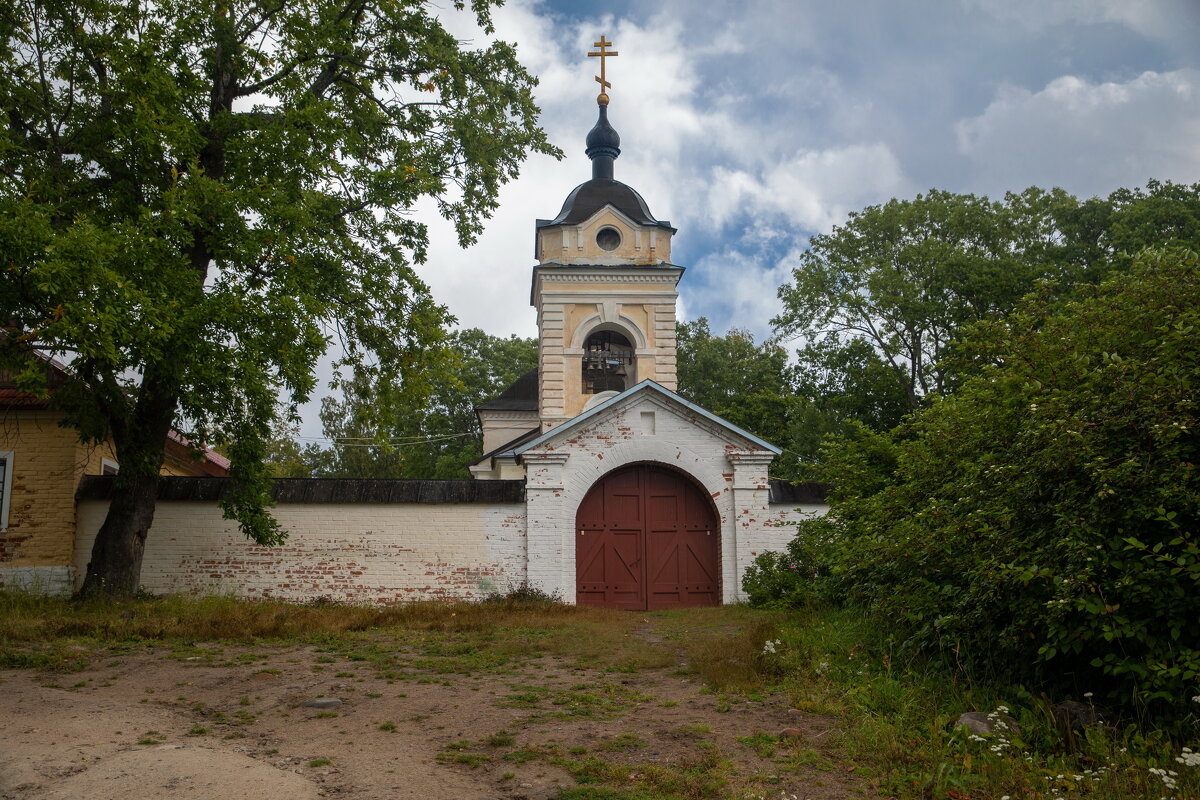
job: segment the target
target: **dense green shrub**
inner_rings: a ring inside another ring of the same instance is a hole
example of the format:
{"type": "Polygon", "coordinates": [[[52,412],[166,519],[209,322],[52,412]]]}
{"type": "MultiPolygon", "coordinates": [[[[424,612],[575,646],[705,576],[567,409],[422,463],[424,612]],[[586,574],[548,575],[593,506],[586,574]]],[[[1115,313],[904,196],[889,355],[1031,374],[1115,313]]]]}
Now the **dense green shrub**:
{"type": "MultiPolygon", "coordinates": [[[[888,435],[863,435],[830,449],[826,478],[838,490],[833,499],[835,538],[809,553],[813,591],[866,606],[881,615],[911,647],[950,652],[958,664],[1041,684],[1068,683],[1120,707],[1149,704],[1154,712],[1194,706],[1188,699],[1200,693],[1200,485],[1195,464],[1200,463],[1200,266],[1194,252],[1148,251],[1130,272],[1095,287],[1083,287],[1066,303],[1050,293],[1032,296],[1003,321],[981,323],[967,333],[957,357],[972,360],[975,377],[888,435]]],[[[753,580],[766,587],[762,572],[772,566],[763,560],[753,580]]]]}

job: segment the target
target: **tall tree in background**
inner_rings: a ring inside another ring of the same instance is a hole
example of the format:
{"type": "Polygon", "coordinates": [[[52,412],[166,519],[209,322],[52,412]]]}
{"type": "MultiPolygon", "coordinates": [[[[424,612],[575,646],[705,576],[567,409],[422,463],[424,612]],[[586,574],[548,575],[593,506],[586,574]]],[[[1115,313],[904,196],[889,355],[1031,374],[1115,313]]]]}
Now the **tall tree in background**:
{"type": "Polygon", "coordinates": [[[772,464],[772,476],[791,479],[803,478],[799,463],[817,450],[817,444],[826,431],[824,421],[811,402],[795,394],[786,351],[772,340],[757,344],[749,331],[733,328],[723,336],[713,335],[706,317],[677,325],[677,361],[678,391],[681,396],[784,449],[785,453],[772,464]]]}
{"type": "MultiPolygon", "coordinates": [[[[446,315],[410,266],[426,257],[427,230],[408,213],[420,198],[432,198],[465,244],[473,239],[527,152],[557,153],[537,125],[531,78],[506,43],[465,51],[423,2],[362,0],[256,1],[19,0],[0,9],[0,306],[4,311],[0,359],[28,389],[45,390],[39,350],[66,362],[72,377],[52,398],[85,441],[112,437],[121,466],[114,495],[91,556],[83,593],[131,593],[137,588],[145,537],[152,521],[164,443],[172,426],[196,442],[226,442],[237,485],[223,507],[256,542],[279,542],[282,533],[268,512],[267,468],[261,463],[282,392],[293,410],[314,388],[313,368],[335,336],[346,347],[342,365],[413,400],[430,389],[420,377],[441,359],[446,315]]],[[[473,17],[490,33],[490,0],[471,0],[473,17]]],[[[380,413],[412,403],[381,402],[380,413]]]]}
{"type": "Polygon", "coordinates": [[[852,214],[844,226],[814,237],[790,281],[779,289],[784,311],[773,321],[780,336],[803,338],[811,354],[837,354],[854,342],[868,344],[907,397],[910,410],[920,408],[928,394],[950,391],[963,376],[946,371],[947,360],[964,325],[1008,314],[1020,298],[1045,281],[1065,295],[1077,284],[1095,284],[1115,270],[1127,270],[1141,247],[1163,245],[1200,246],[1200,183],[1189,187],[1151,181],[1145,189],[1119,190],[1106,199],[1080,201],[1063,191],[1032,188],[999,201],[935,190],[906,201],[896,200],[852,214]]]}
{"type": "Polygon", "coordinates": [[[379,399],[379,388],[361,380],[344,384],[343,399],[325,398],[321,414],[325,435],[333,443],[326,450],[309,446],[302,453],[313,477],[374,478],[470,478],[468,466],[482,455],[480,430],[474,407],[500,394],[521,375],[537,367],[537,347],[535,339],[490,336],[477,328],[451,333],[447,344],[453,355],[436,374],[428,378],[431,390],[425,403],[410,406],[382,429],[371,408],[379,399]]]}
{"type": "Polygon", "coordinates": [[[772,340],[757,345],[751,332],[734,328],[724,336],[713,336],[707,318],[700,317],[697,321],[677,324],[677,370],[679,394],[695,404],[718,413],[734,404],[738,399],[751,394],[783,395],[788,388],[786,351],[772,340]]]}
{"type": "Polygon", "coordinates": [[[863,342],[853,341],[837,345],[825,344],[803,348],[791,364],[785,350],[773,339],[759,344],[748,331],[733,328],[723,336],[713,335],[705,318],[677,325],[678,392],[685,398],[784,449],[772,465],[771,476],[788,480],[807,480],[813,477],[811,469],[826,435],[844,433],[850,425],[861,424],[879,432],[892,428],[910,409],[904,391],[874,350],[863,342]]]}

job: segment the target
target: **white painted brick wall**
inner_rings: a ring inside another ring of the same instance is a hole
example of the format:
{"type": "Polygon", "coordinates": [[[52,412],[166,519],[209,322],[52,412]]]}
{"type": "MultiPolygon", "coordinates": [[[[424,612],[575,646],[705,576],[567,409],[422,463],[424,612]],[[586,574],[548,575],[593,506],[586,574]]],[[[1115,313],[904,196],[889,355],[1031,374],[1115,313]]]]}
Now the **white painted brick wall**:
{"type": "MultiPolygon", "coordinates": [[[[525,507],[521,504],[280,504],[274,511],[275,517],[290,534],[287,542],[279,547],[261,547],[246,540],[234,522],[223,519],[218,504],[161,501],[148,536],[142,572],[142,587],[151,592],[229,593],[247,597],[273,597],[297,600],[323,596],[358,603],[382,603],[422,599],[472,599],[517,585],[526,579],[525,507]]],[[[75,556],[79,576],[83,576],[93,541],[107,511],[107,501],[81,501],[78,510],[79,528],[75,556]]]]}
{"type": "Polygon", "coordinates": [[[16,589],[33,593],[58,596],[71,594],[74,588],[75,574],[74,568],[69,566],[43,566],[25,567],[2,566],[0,570],[0,587],[7,589],[16,589]]]}
{"type": "MultiPolygon", "coordinates": [[[[274,549],[248,543],[232,521],[224,520],[216,503],[160,502],[148,539],[142,574],[143,587],[152,592],[226,592],[242,596],[299,599],[328,596],[341,600],[381,603],[432,598],[474,598],[527,581],[548,592],[559,592],[568,603],[575,600],[574,520],[579,504],[596,481],[615,468],[645,462],[670,465],[689,474],[712,499],[720,523],[722,597],[725,602],[741,601],[740,581],[745,569],[761,551],[782,550],[793,535],[792,521],[826,513],[824,505],[770,504],[767,486],[768,453],[731,443],[730,437],[660,397],[642,395],[527,454],[527,504],[280,504],[274,515],[291,534],[287,543],[274,549]],[[645,428],[642,412],[654,413],[653,433],[645,428]]],[[[75,581],[82,579],[95,535],[107,510],[107,501],[80,501],[75,546],[75,581]]],[[[72,578],[68,567],[50,582],[65,583],[72,578]]]]}

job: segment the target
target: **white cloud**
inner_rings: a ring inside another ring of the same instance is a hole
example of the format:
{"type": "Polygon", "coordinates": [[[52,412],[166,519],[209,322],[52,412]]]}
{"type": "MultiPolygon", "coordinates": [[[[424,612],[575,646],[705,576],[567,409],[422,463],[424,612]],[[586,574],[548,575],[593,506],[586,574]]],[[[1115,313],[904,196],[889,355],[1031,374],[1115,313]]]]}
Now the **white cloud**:
{"type": "Polygon", "coordinates": [[[694,279],[711,278],[703,283],[695,280],[688,286],[681,286],[681,293],[686,300],[681,309],[680,320],[708,316],[714,333],[723,334],[731,327],[748,329],[759,342],[771,336],[770,319],[778,314],[781,308],[777,295],[777,288],[791,277],[791,267],[796,261],[797,252],[790,252],[787,256],[770,261],[739,248],[731,248],[705,256],[689,270],[694,279]],[[707,314],[694,308],[718,310],[716,314],[707,314]],[[716,280],[711,279],[712,274],[718,276],[716,280]]]}
{"type": "Polygon", "coordinates": [[[708,198],[707,208],[710,219],[724,226],[735,220],[766,215],[789,221],[798,231],[823,232],[844,219],[849,212],[906,192],[909,184],[896,157],[884,143],[857,144],[817,151],[800,151],[783,160],[770,164],[758,174],[717,166],[712,169],[714,188],[708,198]]]}
{"type": "Polygon", "coordinates": [[[1079,195],[1105,194],[1119,187],[1140,185],[1152,178],[1189,182],[1200,180],[1200,70],[1186,69],[1164,73],[1147,72],[1125,83],[1092,83],[1073,76],[1059,77],[1037,92],[1004,86],[981,115],[957,122],[958,151],[970,161],[971,183],[991,195],[1032,185],[1061,186],[1079,195]]]}
{"type": "Polygon", "coordinates": [[[1187,0],[966,0],[964,5],[981,9],[997,19],[1020,24],[1030,30],[1040,30],[1054,25],[1112,23],[1127,27],[1145,36],[1162,39],[1174,38],[1186,22],[1196,23],[1197,8],[1187,0]]]}

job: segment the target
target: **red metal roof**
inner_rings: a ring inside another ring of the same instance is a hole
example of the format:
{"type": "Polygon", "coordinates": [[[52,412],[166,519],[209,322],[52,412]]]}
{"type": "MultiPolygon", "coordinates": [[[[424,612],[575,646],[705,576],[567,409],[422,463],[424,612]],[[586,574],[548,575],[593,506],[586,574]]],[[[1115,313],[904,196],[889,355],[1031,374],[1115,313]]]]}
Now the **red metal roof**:
{"type": "Polygon", "coordinates": [[[25,408],[45,408],[48,404],[48,399],[39,397],[30,393],[8,386],[0,385],[0,409],[25,408]]]}

